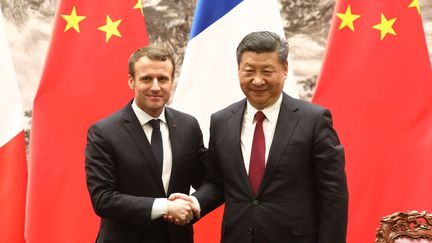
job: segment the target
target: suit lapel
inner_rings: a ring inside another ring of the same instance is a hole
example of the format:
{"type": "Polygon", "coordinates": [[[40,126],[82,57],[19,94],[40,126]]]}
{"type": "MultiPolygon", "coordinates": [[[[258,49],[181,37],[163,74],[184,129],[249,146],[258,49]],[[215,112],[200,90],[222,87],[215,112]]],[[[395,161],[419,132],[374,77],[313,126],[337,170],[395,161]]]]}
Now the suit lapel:
{"type": "Polygon", "coordinates": [[[267,185],[270,181],[273,174],[280,163],[280,159],[282,155],[284,150],[292,136],[294,130],[297,124],[299,118],[297,113],[298,107],[292,102],[290,97],[283,93],[283,99],[281,105],[274,136],[269,153],[267,162],[266,167],[263,178],[258,190],[257,195],[261,193],[263,189],[267,187],[267,185]]]}
{"type": "Polygon", "coordinates": [[[156,163],[154,162],[155,160],[151,146],[145,134],[143,129],[130,104],[130,102],[123,110],[123,114],[124,124],[125,128],[137,145],[144,158],[145,162],[149,163],[153,173],[152,173],[155,178],[160,186],[161,191],[164,192],[163,182],[158,168],[156,163]]]}
{"type": "Polygon", "coordinates": [[[244,113],[244,110],[246,106],[246,98],[238,103],[238,105],[233,107],[232,111],[232,116],[228,120],[228,128],[225,132],[229,132],[229,140],[231,151],[232,157],[232,161],[234,161],[237,172],[232,174],[236,175],[240,175],[239,180],[243,187],[247,189],[250,195],[253,195],[252,189],[249,182],[248,177],[243,158],[241,146],[241,133],[242,121],[244,113]]]}
{"type": "Polygon", "coordinates": [[[167,194],[169,195],[171,192],[172,185],[175,185],[177,177],[176,174],[178,170],[177,168],[179,165],[179,155],[178,146],[180,141],[178,140],[180,139],[177,133],[177,123],[175,117],[170,109],[166,107],[165,110],[165,115],[167,122],[169,132],[169,136],[171,145],[172,155],[172,165],[171,174],[168,187],[167,194]]]}

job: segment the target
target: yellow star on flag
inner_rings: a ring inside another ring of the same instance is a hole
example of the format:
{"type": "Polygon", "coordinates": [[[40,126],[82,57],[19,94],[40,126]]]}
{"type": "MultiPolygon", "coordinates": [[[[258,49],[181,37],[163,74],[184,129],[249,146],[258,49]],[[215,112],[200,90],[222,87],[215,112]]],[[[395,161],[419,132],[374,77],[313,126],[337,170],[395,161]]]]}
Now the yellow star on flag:
{"type": "Polygon", "coordinates": [[[74,5],[73,8],[70,14],[71,15],[61,15],[63,19],[64,19],[68,22],[67,23],[65,27],[64,32],[68,31],[71,28],[75,29],[78,33],[80,33],[79,24],[79,22],[86,18],[86,16],[78,16],[76,12],[76,8],[74,5]]]}
{"type": "Polygon", "coordinates": [[[394,24],[397,18],[392,18],[394,19],[387,20],[383,13],[381,13],[381,21],[380,23],[373,26],[371,27],[378,30],[380,30],[380,36],[381,40],[383,40],[387,34],[397,35],[393,28],[393,24],[394,24]]]}
{"type": "Polygon", "coordinates": [[[139,9],[141,12],[142,16],[144,16],[143,13],[142,5],[141,0],[137,0],[137,2],[133,8],[134,9],[139,9]]]}
{"type": "Polygon", "coordinates": [[[106,34],[106,42],[108,42],[112,35],[116,36],[121,37],[121,35],[118,29],[118,27],[120,24],[122,20],[120,19],[113,22],[109,15],[107,13],[106,19],[106,23],[105,25],[98,28],[100,30],[105,32],[106,34]]]}
{"type": "Polygon", "coordinates": [[[416,8],[418,12],[419,16],[420,14],[420,6],[418,0],[413,0],[409,5],[408,7],[411,8],[416,8]]]}
{"type": "Polygon", "coordinates": [[[358,15],[352,14],[350,5],[349,4],[345,12],[346,13],[336,13],[337,17],[341,19],[341,23],[339,27],[339,31],[340,30],[345,27],[347,27],[354,31],[354,21],[359,18],[360,18],[360,15],[358,15]]]}

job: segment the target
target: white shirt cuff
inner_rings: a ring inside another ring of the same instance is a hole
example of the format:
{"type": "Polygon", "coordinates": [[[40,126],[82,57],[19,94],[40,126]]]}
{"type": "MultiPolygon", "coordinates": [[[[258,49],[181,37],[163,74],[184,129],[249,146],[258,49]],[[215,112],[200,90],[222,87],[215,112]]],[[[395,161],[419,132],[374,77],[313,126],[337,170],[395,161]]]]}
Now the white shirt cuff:
{"type": "Polygon", "coordinates": [[[165,198],[156,198],[152,206],[151,215],[151,220],[154,220],[163,216],[167,214],[167,199],[165,198]]]}

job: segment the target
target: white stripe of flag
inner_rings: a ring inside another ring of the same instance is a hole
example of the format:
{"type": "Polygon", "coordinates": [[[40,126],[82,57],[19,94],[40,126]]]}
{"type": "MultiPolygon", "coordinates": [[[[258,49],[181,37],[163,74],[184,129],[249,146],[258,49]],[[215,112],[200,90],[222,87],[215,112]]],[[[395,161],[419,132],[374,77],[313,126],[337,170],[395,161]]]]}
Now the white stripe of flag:
{"type": "Polygon", "coordinates": [[[0,236],[0,242],[10,242],[15,243],[24,242],[25,205],[27,176],[26,161],[26,153],[23,129],[24,117],[21,98],[11,56],[4,26],[2,13],[0,8],[0,227],[1,231],[0,236]]]}
{"type": "MultiPolygon", "coordinates": [[[[278,0],[246,0],[242,1],[234,0],[202,1],[198,0],[190,39],[186,49],[185,56],[177,86],[171,106],[195,116],[201,124],[205,140],[208,141],[209,120],[211,114],[245,97],[240,88],[237,73],[236,49],[238,44],[244,36],[253,31],[273,31],[285,37],[278,0]]],[[[294,97],[298,98],[298,92],[290,64],[288,79],[285,83],[284,91],[294,97]]]]}

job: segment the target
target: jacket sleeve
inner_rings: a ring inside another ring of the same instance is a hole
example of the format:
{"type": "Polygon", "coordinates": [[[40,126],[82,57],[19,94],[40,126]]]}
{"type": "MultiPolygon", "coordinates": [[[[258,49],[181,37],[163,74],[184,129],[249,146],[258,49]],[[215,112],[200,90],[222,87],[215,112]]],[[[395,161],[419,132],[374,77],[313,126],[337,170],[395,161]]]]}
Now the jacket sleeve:
{"type": "Polygon", "coordinates": [[[96,214],[103,218],[113,219],[139,225],[145,225],[151,223],[151,212],[154,198],[140,197],[121,193],[118,188],[119,178],[117,178],[117,168],[113,153],[113,149],[109,141],[105,135],[101,126],[94,125],[88,129],[87,142],[85,153],[85,164],[86,180],[91,199],[92,205],[96,214]]]}
{"type": "Polygon", "coordinates": [[[197,120],[194,120],[195,132],[196,130],[195,136],[196,146],[195,150],[197,154],[196,159],[194,166],[194,170],[193,177],[191,183],[193,188],[196,190],[202,185],[205,177],[206,173],[205,163],[207,155],[207,150],[204,145],[202,132],[200,128],[199,124],[197,120]]]}
{"type": "Polygon", "coordinates": [[[210,131],[209,148],[207,152],[206,162],[205,160],[206,175],[203,184],[199,188],[193,195],[197,198],[200,204],[201,210],[201,217],[207,214],[219,206],[224,202],[224,188],[222,174],[219,167],[219,163],[216,151],[215,150],[215,141],[214,137],[215,135],[214,128],[215,130],[213,115],[212,115],[210,127],[210,131]]]}
{"type": "Polygon", "coordinates": [[[332,125],[332,120],[331,113],[327,110],[323,110],[317,119],[314,130],[313,148],[312,153],[315,169],[315,174],[317,183],[319,220],[319,243],[342,243],[346,242],[346,231],[348,212],[348,194],[346,178],[344,167],[345,167],[344,150],[332,125]]]}

